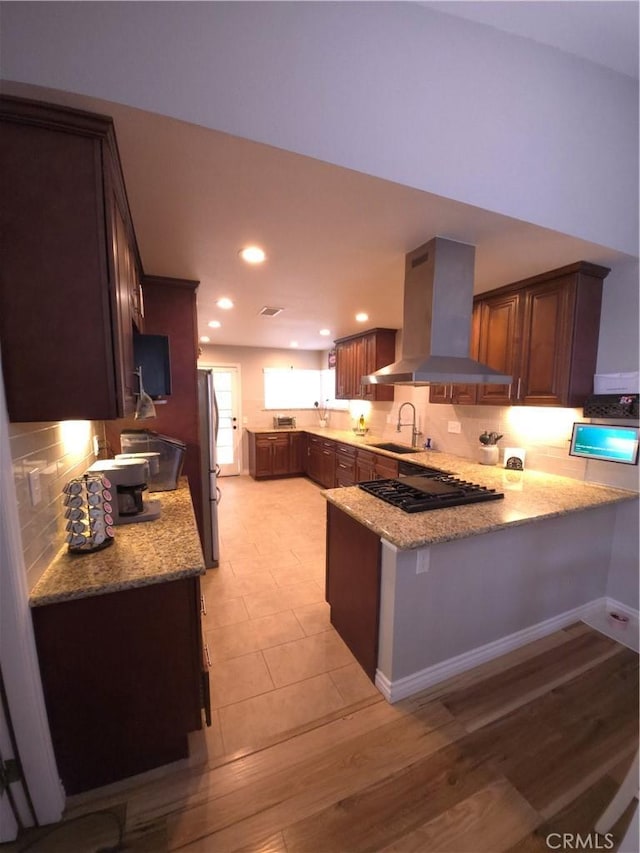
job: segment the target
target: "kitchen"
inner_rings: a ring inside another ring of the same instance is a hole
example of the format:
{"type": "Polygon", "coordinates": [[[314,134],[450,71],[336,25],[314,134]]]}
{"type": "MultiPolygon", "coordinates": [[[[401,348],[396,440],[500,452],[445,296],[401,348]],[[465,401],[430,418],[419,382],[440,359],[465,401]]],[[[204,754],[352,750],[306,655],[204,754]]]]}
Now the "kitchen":
{"type": "MultiPolygon", "coordinates": [[[[601,342],[599,356],[598,371],[603,373],[632,369],[634,364],[634,347],[629,343],[634,341],[636,334],[633,313],[627,306],[636,304],[637,269],[632,259],[637,255],[637,251],[627,251],[630,261],[620,257],[606,283],[601,342]]],[[[439,408],[430,406],[438,411],[429,414],[429,431],[435,439],[435,446],[465,456],[470,456],[474,453],[477,436],[485,430],[503,432],[502,424],[503,418],[494,414],[489,422],[481,410],[474,408],[455,411],[445,404],[439,408]],[[461,433],[448,433],[448,421],[462,423],[461,433]]],[[[594,223],[576,223],[578,231],[594,240],[623,250],[631,248],[633,241],[625,243],[622,231],[626,221],[621,219],[617,210],[608,212],[600,196],[598,206],[589,205],[589,216],[600,218],[599,229],[593,234],[594,223]],[[617,234],[606,233],[615,220],[617,234]]],[[[613,597],[618,601],[634,601],[634,582],[624,570],[629,563],[619,559],[613,559],[611,580],[613,597]]],[[[536,447],[535,452],[546,458],[543,463],[560,467],[567,462],[566,454],[560,454],[557,445],[560,441],[558,435],[552,435],[536,447]]],[[[381,408],[375,405],[371,415],[372,429],[381,434],[386,432],[385,438],[394,434],[393,417],[389,409],[381,408]],[[392,423],[387,423],[387,416],[391,416],[392,423]]],[[[534,270],[525,269],[510,276],[508,269],[500,276],[499,283],[520,279],[529,272],[536,272],[560,266],[551,255],[543,267],[538,263],[534,270]]],[[[528,431],[531,425],[527,422],[516,424],[513,430],[514,446],[520,446],[536,439],[528,431]]],[[[426,406],[426,389],[411,390],[399,392],[399,400],[406,395],[409,400],[413,400],[422,412],[426,406]]],[[[162,272],[175,275],[193,275],[187,264],[180,265],[177,261],[171,269],[163,268],[162,272]]],[[[298,353],[284,351],[280,353],[282,367],[303,357],[302,351],[298,353]]],[[[33,540],[30,551],[35,562],[47,548],[46,543],[33,540]]],[[[348,415],[337,413],[333,418],[333,425],[350,429],[351,425],[348,415]]],[[[414,239],[403,248],[408,251],[428,236],[421,227],[414,239]]],[[[556,214],[549,211],[545,225],[554,226],[556,214]]],[[[268,419],[270,415],[265,413],[263,422],[252,421],[254,426],[269,426],[268,419]]],[[[613,549],[625,549],[625,538],[617,539],[613,549]]],[[[253,413],[248,405],[243,405],[243,414],[251,418],[253,413]]],[[[573,261],[581,258],[583,254],[579,252],[564,260],[573,261]]],[[[50,518],[42,525],[34,525],[42,530],[52,523],[50,518]]],[[[491,209],[492,201],[488,193],[485,206],[491,209]]],[[[46,441],[46,430],[39,430],[39,437],[46,441]]],[[[310,411],[307,416],[312,424],[316,413],[310,411]]],[[[504,235],[505,244],[510,244],[510,236],[507,231],[504,235]]],[[[149,267],[154,273],[160,268],[154,265],[149,267]]],[[[26,428],[25,433],[35,433],[34,429],[26,428]]],[[[188,209],[181,212],[188,219],[188,209]]],[[[570,171],[572,165],[568,162],[565,167],[570,171]]],[[[243,371],[243,382],[249,378],[243,371]]],[[[532,250],[527,258],[535,257],[532,250]]],[[[484,290],[492,283],[487,280],[484,290]]],[[[49,431],[52,436],[55,430],[53,426],[49,431]]],[[[199,333],[206,333],[206,329],[199,329],[199,333]]],[[[509,263],[505,253],[504,264],[509,263]]],[[[353,174],[351,180],[359,180],[353,174]]],[[[520,193],[523,199],[528,193],[520,193]]],[[[625,556],[616,552],[614,556],[625,556]]],[[[632,222],[629,230],[634,231],[632,222]]],[[[239,336],[235,342],[242,342],[239,336]]],[[[531,461],[533,451],[528,455],[531,461]]],[[[347,334],[352,329],[344,329],[347,334]]],[[[618,482],[611,485],[624,485],[618,482]]],[[[130,133],[135,137],[135,130],[130,133]]],[[[505,228],[510,224],[505,222],[505,228]]]]}

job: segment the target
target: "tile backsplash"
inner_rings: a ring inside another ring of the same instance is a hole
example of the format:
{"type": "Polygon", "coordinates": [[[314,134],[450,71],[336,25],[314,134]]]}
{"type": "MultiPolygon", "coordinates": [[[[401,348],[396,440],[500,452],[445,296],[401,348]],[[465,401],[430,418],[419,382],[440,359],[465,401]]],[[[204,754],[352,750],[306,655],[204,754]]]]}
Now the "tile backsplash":
{"type": "Polygon", "coordinates": [[[64,544],[65,524],[62,488],[69,479],[81,475],[95,459],[93,452],[93,435],[103,436],[103,424],[83,421],[45,423],[13,423],[9,425],[10,447],[28,589],[31,590],[55,555],[64,544]],[[40,501],[34,506],[31,499],[28,474],[34,470],[38,471],[41,494],[40,501]]]}
{"type": "MultiPolygon", "coordinates": [[[[425,387],[411,388],[398,386],[393,403],[353,404],[351,413],[335,411],[330,413],[330,426],[339,429],[352,429],[359,406],[364,412],[367,425],[373,434],[405,444],[411,444],[411,427],[403,426],[399,435],[396,429],[399,408],[404,401],[415,404],[418,427],[420,431],[419,446],[423,446],[426,439],[430,437],[432,449],[453,454],[479,462],[480,434],[486,431],[503,435],[498,444],[500,455],[498,464],[502,465],[504,449],[508,447],[522,448],[526,451],[525,468],[635,491],[639,488],[638,467],[590,461],[568,455],[573,422],[585,420],[582,410],[556,407],[532,407],[464,406],[428,403],[429,390],[425,387]],[[450,426],[460,432],[450,432],[450,426]]],[[[403,423],[411,420],[411,412],[407,407],[403,412],[403,423]]]]}

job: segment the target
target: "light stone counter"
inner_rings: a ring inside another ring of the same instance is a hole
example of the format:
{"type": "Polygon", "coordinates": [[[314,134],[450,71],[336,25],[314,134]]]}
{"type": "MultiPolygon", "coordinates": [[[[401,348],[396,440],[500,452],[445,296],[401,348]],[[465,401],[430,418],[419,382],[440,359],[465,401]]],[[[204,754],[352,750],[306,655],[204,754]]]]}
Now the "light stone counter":
{"type": "Polygon", "coordinates": [[[203,557],[187,481],[183,478],[178,489],[174,491],[152,493],[151,498],[161,502],[161,517],[155,521],[116,525],[114,543],[108,548],[88,554],[71,554],[64,545],[31,592],[29,603],[33,607],[99,595],[204,574],[205,570],[203,557]]]}
{"type": "Polygon", "coordinates": [[[357,486],[323,491],[325,498],[368,528],[400,549],[415,549],[428,545],[466,538],[512,526],[525,524],[639,498],[637,493],[588,483],[569,478],[528,470],[522,472],[512,471],[496,466],[485,466],[448,454],[433,452],[423,452],[400,458],[445,470],[459,477],[493,489],[504,494],[503,499],[412,514],[391,506],[361,490],[357,486]]]}

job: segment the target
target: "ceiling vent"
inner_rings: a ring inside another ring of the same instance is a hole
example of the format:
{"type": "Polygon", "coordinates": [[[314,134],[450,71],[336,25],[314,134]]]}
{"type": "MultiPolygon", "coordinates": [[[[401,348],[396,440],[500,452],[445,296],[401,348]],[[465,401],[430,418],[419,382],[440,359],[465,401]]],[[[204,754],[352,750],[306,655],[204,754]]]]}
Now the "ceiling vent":
{"type": "Polygon", "coordinates": [[[259,311],[259,315],[268,317],[272,317],[276,316],[285,309],[278,307],[273,307],[265,306],[259,311]]]}

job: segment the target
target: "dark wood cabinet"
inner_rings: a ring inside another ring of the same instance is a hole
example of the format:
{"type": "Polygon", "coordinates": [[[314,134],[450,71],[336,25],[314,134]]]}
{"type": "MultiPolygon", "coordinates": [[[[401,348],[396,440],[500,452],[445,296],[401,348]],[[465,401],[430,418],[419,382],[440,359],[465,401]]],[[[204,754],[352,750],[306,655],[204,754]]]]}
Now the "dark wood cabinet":
{"type": "Polygon", "coordinates": [[[249,448],[249,473],[255,479],[281,477],[304,473],[304,465],[303,450],[304,438],[301,433],[284,433],[280,432],[266,433],[258,433],[248,432],[249,448]]]}
{"type": "MultiPolygon", "coordinates": [[[[521,317],[523,298],[521,292],[514,293],[501,293],[481,299],[479,303],[480,321],[478,358],[483,363],[516,378],[521,347],[521,317]]],[[[477,402],[483,404],[508,405],[512,403],[512,385],[502,385],[493,384],[477,386],[477,402]]]]}
{"type": "Polygon", "coordinates": [[[291,474],[304,474],[305,470],[305,466],[307,443],[307,437],[306,433],[300,432],[295,432],[290,434],[289,438],[290,450],[290,458],[289,469],[291,474]]]}
{"type": "Polygon", "coordinates": [[[347,444],[336,443],[335,450],[335,484],[337,487],[353,485],[356,481],[356,464],[357,448],[347,444]]]}
{"type": "Polygon", "coordinates": [[[334,488],[336,481],[336,476],[335,472],[336,462],[335,442],[315,435],[308,435],[306,475],[325,488],[334,488]]]}
{"type": "Polygon", "coordinates": [[[325,597],[330,606],[330,618],[331,622],[371,680],[375,680],[377,666],[381,565],[381,544],[378,536],[329,503],[327,507],[327,540],[325,597]]]}
{"type": "Polygon", "coordinates": [[[478,404],[580,407],[592,392],[597,355],[603,281],[610,271],[606,268],[583,262],[579,262],[475,297],[480,313],[478,359],[492,367],[513,376],[511,385],[480,385],[477,392],[478,404]]]}
{"type": "Polygon", "coordinates": [[[395,361],[395,346],[396,330],[386,329],[372,329],[367,332],[342,338],[335,341],[336,351],[336,399],[362,399],[370,401],[390,401],[394,399],[394,387],[386,385],[361,385],[361,378],[395,361]]]}
{"type": "Polygon", "coordinates": [[[397,460],[380,454],[376,454],[374,463],[375,479],[382,479],[395,478],[398,476],[399,468],[399,464],[397,460]]]}
{"type": "Polygon", "coordinates": [[[199,582],[198,576],[33,608],[32,615],[48,717],[58,769],[68,795],[118,780],[188,756],[187,733],[202,727],[202,712],[208,701],[206,681],[203,677],[199,582]]]}
{"type": "Polygon", "coordinates": [[[368,451],[358,449],[356,459],[356,482],[364,482],[376,479],[375,468],[375,461],[378,454],[368,451]]]}
{"type": "Polygon", "coordinates": [[[0,273],[0,335],[3,351],[3,371],[10,420],[17,422],[80,419],[104,420],[133,413],[137,380],[134,374],[132,338],[134,325],[141,331],[142,305],[139,286],[141,269],[112,122],[110,118],[5,96],[0,99],[0,231],[2,266],[0,273]]]}

